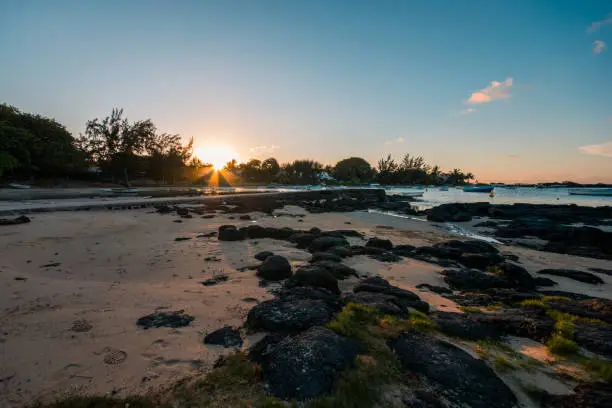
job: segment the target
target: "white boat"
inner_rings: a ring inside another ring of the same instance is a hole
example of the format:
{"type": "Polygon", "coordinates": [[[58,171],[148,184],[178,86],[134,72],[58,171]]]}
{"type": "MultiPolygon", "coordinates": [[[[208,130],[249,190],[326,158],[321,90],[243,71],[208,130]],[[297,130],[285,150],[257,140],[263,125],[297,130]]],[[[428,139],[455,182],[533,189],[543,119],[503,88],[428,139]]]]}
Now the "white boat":
{"type": "Polygon", "coordinates": [[[575,188],[577,189],[573,189],[569,190],[569,194],[571,195],[575,195],[598,196],[612,196],[612,188],[575,188]]]}
{"type": "Polygon", "coordinates": [[[467,186],[463,188],[463,191],[466,192],[488,193],[492,192],[494,188],[494,186],[486,185],[484,186],[467,186]]]}
{"type": "Polygon", "coordinates": [[[9,187],[16,189],[30,189],[31,187],[32,186],[26,185],[15,183],[11,183],[10,182],[9,187]]]}

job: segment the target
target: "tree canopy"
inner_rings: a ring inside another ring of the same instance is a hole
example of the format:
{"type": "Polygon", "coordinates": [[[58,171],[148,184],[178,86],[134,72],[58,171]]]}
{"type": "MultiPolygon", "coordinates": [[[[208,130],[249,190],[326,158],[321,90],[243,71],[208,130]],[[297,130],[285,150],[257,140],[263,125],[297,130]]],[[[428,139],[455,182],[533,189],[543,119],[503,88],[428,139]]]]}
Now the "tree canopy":
{"type": "Polygon", "coordinates": [[[369,163],[365,159],[357,157],[351,157],[337,162],[333,170],[333,177],[339,181],[350,182],[356,184],[369,182],[374,178],[375,172],[369,163]]]}

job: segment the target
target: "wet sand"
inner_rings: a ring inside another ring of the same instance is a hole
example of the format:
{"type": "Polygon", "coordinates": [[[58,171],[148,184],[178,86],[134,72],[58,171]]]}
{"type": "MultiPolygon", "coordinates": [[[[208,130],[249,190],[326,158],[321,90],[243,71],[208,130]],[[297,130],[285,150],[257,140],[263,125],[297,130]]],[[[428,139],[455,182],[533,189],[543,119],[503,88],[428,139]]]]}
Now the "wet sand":
{"type": "MultiPolygon", "coordinates": [[[[254,271],[241,269],[258,264],[253,255],[266,249],[287,257],[295,267],[307,261],[311,255],[287,242],[264,239],[222,243],[213,237],[199,239],[197,235],[215,231],[223,224],[242,226],[250,224],[301,229],[355,229],[370,237],[390,238],[395,244],[425,245],[456,238],[433,224],[409,219],[398,219],[379,214],[362,212],[308,215],[302,208],[290,207],[276,212],[284,215],[274,217],[252,212],[252,221],[239,220],[237,215],[218,215],[212,219],[195,218],[180,220],[174,215],[160,215],[146,209],[115,212],[101,211],[34,214],[31,223],[0,228],[0,349],[0,406],[22,406],[34,400],[76,391],[91,394],[141,394],[180,378],[209,371],[223,349],[205,346],[202,341],[204,334],[226,325],[241,326],[254,301],[271,298],[268,289],[259,287],[254,271]],[[182,310],[196,318],[190,326],[177,329],[160,328],[147,330],[136,327],[136,319],[158,310],[182,310]],[[203,286],[200,282],[221,273],[228,274],[229,280],[214,286],[203,286]],[[180,236],[192,239],[175,242],[180,236]]],[[[433,293],[416,289],[416,285],[423,283],[446,286],[439,274],[443,267],[409,259],[396,263],[383,263],[364,256],[357,256],[344,261],[363,275],[379,274],[401,287],[414,291],[437,310],[460,311],[453,302],[433,293]]],[[[532,272],[545,267],[585,268],[594,267],[612,269],[610,262],[504,246],[501,250],[519,255],[523,266],[532,272]]],[[[606,284],[594,286],[555,276],[558,286],[553,288],[612,299],[612,277],[601,275],[606,284]]],[[[349,290],[354,281],[341,282],[342,289],[349,290]]]]}

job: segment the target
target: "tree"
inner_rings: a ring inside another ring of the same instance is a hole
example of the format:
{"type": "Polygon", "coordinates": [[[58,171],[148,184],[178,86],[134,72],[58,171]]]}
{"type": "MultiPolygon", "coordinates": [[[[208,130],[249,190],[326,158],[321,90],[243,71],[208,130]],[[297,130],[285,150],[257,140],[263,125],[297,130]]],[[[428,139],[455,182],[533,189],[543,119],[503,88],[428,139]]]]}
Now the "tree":
{"type": "Polygon", "coordinates": [[[261,170],[263,174],[264,179],[269,182],[275,178],[278,174],[280,170],[280,166],[278,162],[275,158],[268,158],[261,163],[261,170]]]}
{"type": "Polygon", "coordinates": [[[67,176],[84,167],[84,162],[75,145],[75,140],[65,127],[53,119],[37,115],[21,112],[15,107],[5,104],[0,104],[0,173],[4,174],[9,171],[15,175],[28,176],[67,176]]]}
{"type": "Polygon", "coordinates": [[[357,184],[371,181],[374,175],[374,171],[370,165],[365,159],[357,157],[351,157],[340,161],[336,164],[333,170],[333,176],[338,180],[357,184]]]}
{"type": "Polygon", "coordinates": [[[398,165],[389,153],[386,158],[381,158],[378,162],[377,166],[378,168],[378,173],[377,177],[378,181],[382,184],[393,184],[397,181],[397,177],[398,165]]]}

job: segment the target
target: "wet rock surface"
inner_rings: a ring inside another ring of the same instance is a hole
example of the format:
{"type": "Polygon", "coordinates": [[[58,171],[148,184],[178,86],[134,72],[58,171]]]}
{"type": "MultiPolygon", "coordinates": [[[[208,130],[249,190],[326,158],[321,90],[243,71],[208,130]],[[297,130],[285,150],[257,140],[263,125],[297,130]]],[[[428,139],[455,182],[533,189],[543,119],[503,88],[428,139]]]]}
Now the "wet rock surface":
{"type": "Polygon", "coordinates": [[[136,323],[138,327],[145,329],[165,327],[170,328],[177,328],[190,325],[195,318],[191,315],[185,314],[183,310],[177,311],[168,311],[170,312],[159,311],[139,318],[136,323]]]}
{"type": "Polygon", "coordinates": [[[13,219],[0,218],[0,226],[18,225],[21,224],[30,223],[31,221],[30,217],[24,216],[19,216],[13,219]]]}
{"type": "Polygon", "coordinates": [[[308,330],[294,337],[279,338],[268,340],[266,344],[251,352],[250,357],[261,364],[266,382],[272,394],[282,399],[290,399],[303,400],[313,398],[330,391],[338,372],[352,364],[357,354],[358,344],[354,341],[341,336],[330,330],[322,327],[313,327],[308,330]]]}
{"type": "Polygon", "coordinates": [[[252,308],[248,314],[246,324],[251,330],[291,332],[303,331],[311,327],[323,325],[330,321],[341,306],[339,297],[324,289],[309,287],[294,287],[280,293],[278,298],[262,302],[252,308]]]}
{"type": "Polygon", "coordinates": [[[463,314],[447,312],[438,312],[432,317],[436,323],[439,330],[445,334],[450,336],[462,338],[474,341],[488,338],[497,339],[501,338],[502,332],[489,325],[484,322],[478,320],[478,317],[470,314],[463,314]]]}
{"type": "Polygon", "coordinates": [[[409,307],[425,313],[429,312],[429,304],[423,301],[414,293],[392,285],[386,280],[380,277],[371,277],[361,281],[354,289],[354,293],[348,296],[345,300],[368,306],[377,308],[386,313],[399,316],[407,316],[409,307]]]}
{"type": "Polygon", "coordinates": [[[492,274],[473,269],[449,269],[443,271],[444,280],[451,288],[459,290],[466,290],[470,291],[474,290],[496,288],[508,288],[511,286],[510,282],[505,279],[492,274]]]}
{"type": "Polygon", "coordinates": [[[605,282],[601,278],[594,274],[588,272],[566,269],[545,269],[538,271],[538,274],[542,274],[558,276],[569,278],[578,281],[591,284],[602,284],[605,282]]]}
{"type": "Polygon", "coordinates": [[[242,346],[243,342],[239,330],[231,327],[232,326],[225,326],[222,328],[214,331],[205,336],[204,341],[205,344],[218,345],[222,346],[226,348],[238,347],[242,346]]]}
{"type": "Polygon", "coordinates": [[[401,335],[398,339],[390,341],[389,345],[395,352],[403,367],[407,371],[418,375],[420,379],[428,384],[451,401],[474,408],[489,408],[493,407],[508,408],[514,407],[517,403],[516,397],[485,362],[472,357],[464,351],[453,345],[421,332],[410,331],[401,335]]]}

